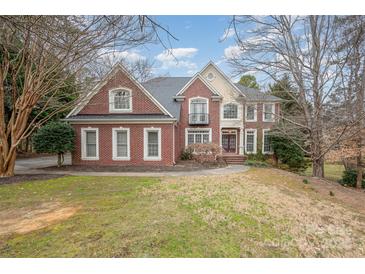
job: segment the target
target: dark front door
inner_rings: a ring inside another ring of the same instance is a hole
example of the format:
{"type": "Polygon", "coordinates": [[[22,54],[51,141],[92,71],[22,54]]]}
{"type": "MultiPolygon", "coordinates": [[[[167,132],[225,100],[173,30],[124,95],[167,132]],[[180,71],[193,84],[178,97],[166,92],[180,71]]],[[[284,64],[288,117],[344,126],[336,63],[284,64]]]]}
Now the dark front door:
{"type": "Polygon", "coordinates": [[[229,153],[236,153],[236,135],[234,134],[223,134],[222,137],[222,145],[224,152],[229,153]]]}

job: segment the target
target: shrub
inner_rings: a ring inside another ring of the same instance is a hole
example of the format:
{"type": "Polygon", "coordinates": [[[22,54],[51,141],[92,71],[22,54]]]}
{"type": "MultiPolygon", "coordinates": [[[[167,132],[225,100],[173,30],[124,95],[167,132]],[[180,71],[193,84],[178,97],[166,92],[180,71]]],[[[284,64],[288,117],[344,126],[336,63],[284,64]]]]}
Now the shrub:
{"type": "Polygon", "coordinates": [[[271,136],[272,146],[273,150],[277,157],[280,162],[287,165],[290,170],[297,171],[303,171],[307,168],[309,163],[305,160],[304,153],[297,145],[290,140],[284,137],[280,137],[275,135],[271,136]]]}
{"type": "Polygon", "coordinates": [[[220,146],[217,145],[212,143],[207,143],[203,144],[195,144],[189,145],[186,149],[186,150],[190,150],[192,153],[192,158],[198,162],[200,163],[204,163],[217,162],[217,156],[221,154],[221,150],[220,146]]]}
{"type": "Polygon", "coordinates": [[[245,163],[245,165],[256,167],[268,167],[271,166],[267,163],[262,161],[252,160],[246,160],[245,163]]]}
{"type": "Polygon", "coordinates": [[[181,154],[180,156],[181,160],[192,160],[193,158],[193,150],[189,147],[185,149],[184,149],[181,154]]]}
{"type": "MultiPolygon", "coordinates": [[[[357,173],[358,172],[354,169],[348,169],[343,172],[342,179],[339,180],[339,183],[344,186],[356,187],[357,173]]],[[[365,174],[363,174],[362,187],[363,188],[365,188],[365,174]]]]}
{"type": "MultiPolygon", "coordinates": [[[[263,162],[263,161],[267,160],[268,157],[267,156],[263,154],[261,150],[258,150],[256,154],[248,154],[247,157],[248,160],[259,161],[263,162]]],[[[260,146],[261,145],[257,146],[260,147],[260,146]]]]}
{"type": "Polygon", "coordinates": [[[51,122],[42,127],[37,131],[33,137],[33,145],[36,151],[42,153],[58,153],[58,159],[57,164],[59,167],[63,164],[64,158],[64,153],[70,151],[74,150],[74,139],[75,135],[74,130],[68,123],[58,122],[51,122]]]}
{"type": "Polygon", "coordinates": [[[308,179],[303,179],[303,183],[306,184],[310,183],[309,182],[308,179]]]}

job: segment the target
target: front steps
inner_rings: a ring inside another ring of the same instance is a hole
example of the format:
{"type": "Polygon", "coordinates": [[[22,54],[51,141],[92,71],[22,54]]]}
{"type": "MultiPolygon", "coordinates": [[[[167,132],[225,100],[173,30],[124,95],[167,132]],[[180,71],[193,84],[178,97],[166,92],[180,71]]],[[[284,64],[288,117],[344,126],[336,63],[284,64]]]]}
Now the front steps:
{"type": "Polygon", "coordinates": [[[227,164],[234,165],[243,165],[246,159],[246,156],[242,155],[234,154],[223,154],[223,158],[227,164]]]}

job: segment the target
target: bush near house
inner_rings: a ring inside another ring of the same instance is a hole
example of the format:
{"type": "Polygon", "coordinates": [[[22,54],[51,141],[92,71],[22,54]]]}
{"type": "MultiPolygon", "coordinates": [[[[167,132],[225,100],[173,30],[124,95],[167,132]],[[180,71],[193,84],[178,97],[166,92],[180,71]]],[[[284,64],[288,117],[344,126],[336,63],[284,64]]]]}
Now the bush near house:
{"type": "Polygon", "coordinates": [[[196,143],[198,144],[192,144],[188,146],[187,147],[183,152],[181,156],[181,160],[186,160],[193,159],[200,163],[216,163],[218,159],[218,157],[221,153],[221,147],[218,145],[211,143],[200,144],[196,143]]]}
{"type": "MultiPolygon", "coordinates": [[[[341,185],[346,186],[352,187],[356,187],[357,173],[358,172],[354,169],[347,169],[349,170],[344,170],[343,173],[342,179],[341,179],[338,181],[341,185]]],[[[362,188],[365,188],[365,179],[363,179],[362,182],[362,188]]],[[[365,178],[365,172],[363,175],[363,178],[365,178]]]]}
{"type": "Polygon", "coordinates": [[[58,153],[58,160],[57,164],[59,167],[62,166],[64,159],[64,153],[74,150],[74,142],[75,134],[74,130],[68,123],[60,122],[51,122],[42,127],[34,134],[33,139],[33,144],[36,151],[42,153],[58,153]]]}
{"type": "Polygon", "coordinates": [[[300,149],[297,145],[287,138],[273,135],[271,136],[272,146],[274,152],[278,159],[281,164],[284,164],[284,169],[288,169],[294,171],[304,171],[307,167],[309,163],[305,158],[304,152],[300,149]]]}

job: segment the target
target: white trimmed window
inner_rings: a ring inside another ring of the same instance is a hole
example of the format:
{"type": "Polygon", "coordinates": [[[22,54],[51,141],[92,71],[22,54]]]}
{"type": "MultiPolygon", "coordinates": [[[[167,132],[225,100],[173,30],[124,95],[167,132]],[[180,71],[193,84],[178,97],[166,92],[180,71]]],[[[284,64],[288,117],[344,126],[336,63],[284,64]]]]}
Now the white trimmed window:
{"type": "Polygon", "coordinates": [[[273,122],[274,120],[275,109],[275,105],[272,103],[268,103],[270,104],[263,104],[263,121],[266,122],[273,122]]]}
{"type": "Polygon", "coordinates": [[[81,131],[81,152],[82,160],[99,160],[99,136],[98,128],[82,128],[81,131]]]}
{"type": "Polygon", "coordinates": [[[144,131],[144,160],[161,160],[161,128],[145,128],[144,131]]]}
{"type": "Polygon", "coordinates": [[[238,108],[237,104],[231,103],[227,103],[229,104],[224,105],[223,110],[223,118],[226,119],[237,119],[238,117],[238,108]]]}
{"type": "Polygon", "coordinates": [[[270,138],[270,129],[263,129],[263,135],[262,146],[262,150],[263,154],[268,154],[272,153],[272,150],[270,138]]]}
{"type": "Polygon", "coordinates": [[[247,154],[256,154],[257,134],[257,130],[255,129],[246,129],[245,132],[245,150],[247,154]]]}
{"type": "Polygon", "coordinates": [[[186,131],[185,142],[186,146],[193,144],[200,143],[210,143],[211,141],[211,129],[209,128],[205,129],[186,129],[186,131]]]}
{"type": "Polygon", "coordinates": [[[249,122],[253,122],[257,121],[257,105],[255,104],[246,104],[245,111],[245,120],[249,122]]]}
{"type": "Polygon", "coordinates": [[[194,97],[196,98],[191,98],[189,104],[189,122],[192,124],[206,124],[209,122],[208,111],[209,107],[208,104],[208,100],[207,98],[199,97],[194,97]]]}
{"type": "Polygon", "coordinates": [[[132,91],[128,89],[121,88],[119,89],[114,89],[110,91],[109,92],[109,108],[110,112],[131,112],[132,110],[132,91]]]}
{"type": "Polygon", "coordinates": [[[130,160],[130,129],[128,128],[113,128],[112,131],[113,137],[112,142],[113,140],[113,160],[130,160]]]}

